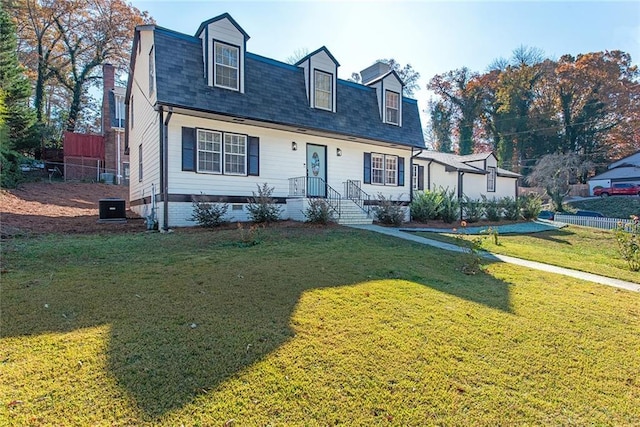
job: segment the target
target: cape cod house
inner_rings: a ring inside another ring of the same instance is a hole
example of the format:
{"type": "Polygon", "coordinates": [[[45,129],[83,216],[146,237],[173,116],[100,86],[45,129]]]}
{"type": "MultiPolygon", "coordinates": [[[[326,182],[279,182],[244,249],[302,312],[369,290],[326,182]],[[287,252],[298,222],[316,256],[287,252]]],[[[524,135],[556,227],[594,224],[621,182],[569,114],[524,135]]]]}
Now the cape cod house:
{"type": "Polygon", "coordinates": [[[135,30],[130,77],[126,94],[128,116],[126,140],[130,156],[130,204],[132,210],[143,216],[155,215],[161,228],[192,225],[193,200],[229,204],[228,219],[236,221],[248,220],[246,202],[263,182],[274,188],[273,198],[282,206],[282,217],[304,221],[303,211],[311,197],[325,198],[335,211],[341,223],[368,221],[367,210],[379,194],[409,203],[411,191],[412,157],[424,148],[417,101],[402,97],[402,80],[383,63],[377,63],[361,72],[364,85],[338,79],[338,62],[324,46],[292,65],[247,52],[248,35],[228,13],[201,23],[194,37],[153,25],[140,26],[135,30]]]}
{"type": "Polygon", "coordinates": [[[418,156],[413,159],[413,190],[437,190],[441,188],[454,191],[460,199],[465,196],[473,200],[477,200],[484,196],[489,199],[499,199],[507,197],[516,198],[518,194],[518,180],[522,175],[498,167],[497,157],[492,152],[461,156],[453,154],[430,151],[422,151],[418,156]]]}

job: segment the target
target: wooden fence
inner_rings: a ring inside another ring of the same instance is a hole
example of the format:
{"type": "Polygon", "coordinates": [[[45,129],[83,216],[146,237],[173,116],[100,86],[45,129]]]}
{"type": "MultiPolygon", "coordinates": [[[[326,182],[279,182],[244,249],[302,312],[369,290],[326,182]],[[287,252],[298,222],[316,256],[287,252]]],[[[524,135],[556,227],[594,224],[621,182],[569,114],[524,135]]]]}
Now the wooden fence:
{"type": "Polygon", "coordinates": [[[569,224],[589,227],[610,230],[615,229],[619,223],[625,224],[631,221],[628,219],[601,217],[593,217],[572,215],[556,214],[553,221],[569,224]]]}

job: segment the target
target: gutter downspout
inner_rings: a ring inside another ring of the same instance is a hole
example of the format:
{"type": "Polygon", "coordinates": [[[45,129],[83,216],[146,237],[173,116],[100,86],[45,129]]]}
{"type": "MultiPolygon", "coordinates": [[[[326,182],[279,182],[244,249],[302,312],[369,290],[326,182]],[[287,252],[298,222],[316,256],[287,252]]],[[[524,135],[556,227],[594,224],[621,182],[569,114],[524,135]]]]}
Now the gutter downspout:
{"type": "MultiPolygon", "coordinates": [[[[415,158],[423,152],[422,148],[420,148],[418,152],[414,154],[413,149],[414,151],[414,147],[412,145],[411,150],[411,154],[409,166],[410,174],[410,202],[410,206],[413,201],[413,196],[414,198],[413,191],[414,193],[413,184],[413,159],[415,158]]],[[[411,211],[409,207],[409,221],[411,221],[412,220],[411,215],[411,211]]]]}
{"type": "Polygon", "coordinates": [[[162,130],[162,160],[161,174],[163,209],[163,231],[168,231],[168,217],[169,219],[168,210],[168,126],[173,113],[173,108],[169,107],[167,116],[163,123],[162,130]]]}

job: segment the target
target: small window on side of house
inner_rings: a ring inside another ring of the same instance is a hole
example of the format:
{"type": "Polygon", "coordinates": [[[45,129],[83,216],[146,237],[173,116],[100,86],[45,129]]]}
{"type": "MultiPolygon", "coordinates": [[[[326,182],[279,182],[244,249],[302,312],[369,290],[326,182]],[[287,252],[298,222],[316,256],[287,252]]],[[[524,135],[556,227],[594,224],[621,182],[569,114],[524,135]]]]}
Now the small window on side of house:
{"type": "Polygon", "coordinates": [[[496,168],[494,167],[487,167],[488,174],[487,177],[487,191],[490,192],[495,192],[496,190],[496,168]]]}
{"type": "Polygon", "coordinates": [[[143,178],[143,153],[142,144],[139,145],[138,156],[138,174],[139,182],[142,182],[143,178]]]}
{"type": "Polygon", "coordinates": [[[149,95],[153,94],[153,93],[155,89],[155,66],[154,51],[154,47],[152,47],[149,54],[149,95]]]}

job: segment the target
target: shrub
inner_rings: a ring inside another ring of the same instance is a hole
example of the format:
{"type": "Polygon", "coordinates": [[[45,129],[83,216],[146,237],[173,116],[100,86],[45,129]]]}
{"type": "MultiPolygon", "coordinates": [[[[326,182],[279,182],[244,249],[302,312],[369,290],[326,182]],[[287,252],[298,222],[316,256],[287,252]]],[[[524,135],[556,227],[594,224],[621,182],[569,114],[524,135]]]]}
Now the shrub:
{"type": "Polygon", "coordinates": [[[518,220],[520,217],[520,206],[519,199],[508,197],[506,197],[500,200],[500,205],[502,209],[502,213],[505,219],[510,220],[518,220]]]}
{"type": "Polygon", "coordinates": [[[411,219],[421,222],[425,222],[430,220],[434,220],[439,218],[443,196],[441,192],[427,190],[425,191],[416,193],[410,207],[411,219]]]}
{"type": "Polygon", "coordinates": [[[465,220],[470,223],[478,222],[484,214],[484,205],[482,200],[473,200],[466,196],[464,196],[463,209],[463,215],[465,220]]]}
{"type": "Polygon", "coordinates": [[[21,170],[19,164],[23,157],[18,153],[0,146],[0,187],[5,188],[16,188],[19,184],[25,180],[24,175],[21,170]]]}
{"type": "Polygon", "coordinates": [[[502,208],[499,201],[495,199],[488,199],[483,194],[482,198],[484,206],[486,218],[490,221],[500,221],[501,218],[502,208]]]}
{"type": "Polygon", "coordinates": [[[334,221],[334,212],[326,201],[322,199],[314,199],[310,201],[308,208],[304,212],[307,222],[318,224],[325,224],[325,225],[329,222],[334,221]]]}
{"type": "Polygon", "coordinates": [[[620,255],[628,264],[630,271],[640,271],[640,225],[638,216],[633,215],[628,223],[619,222],[615,230],[615,235],[618,246],[618,250],[620,255]]]}
{"type": "Polygon", "coordinates": [[[397,226],[401,225],[404,219],[404,212],[399,201],[393,201],[392,198],[385,198],[384,194],[378,193],[378,204],[373,208],[377,221],[378,221],[384,224],[397,226]]]}
{"type": "Polygon", "coordinates": [[[215,204],[204,202],[196,202],[192,202],[193,208],[193,212],[191,217],[189,220],[197,222],[201,226],[209,228],[220,226],[226,222],[225,218],[228,208],[228,204],[215,204]]]}
{"type": "Polygon", "coordinates": [[[249,216],[253,222],[260,223],[266,223],[275,222],[280,219],[281,208],[275,204],[275,200],[271,197],[275,187],[269,187],[267,183],[263,183],[262,187],[256,183],[258,189],[258,193],[252,191],[253,197],[249,198],[247,208],[249,212],[249,216]]]}
{"type": "Polygon", "coordinates": [[[531,194],[519,196],[521,208],[521,215],[523,219],[528,220],[532,220],[537,218],[540,213],[542,209],[542,199],[539,194],[531,193],[531,194]]]}
{"type": "Polygon", "coordinates": [[[442,201],[440,214],[440,218],[446,223],[451,223],[457,220],[460,214],[460,202],[454,190],[444,189],[441,188],[440,191],[442,195],[442,201]]]}
{"type": "Polygon", "coordinates": [[[244,227],[242,223],[238,222],[237,224],[237,228],[239,235],[239,239],[238,243],[237,243],[239,247],[249,247],[253,246],[258,245],[261,241],[259,237],[259,224],[253,224],[246,228],[244,227]]]}

